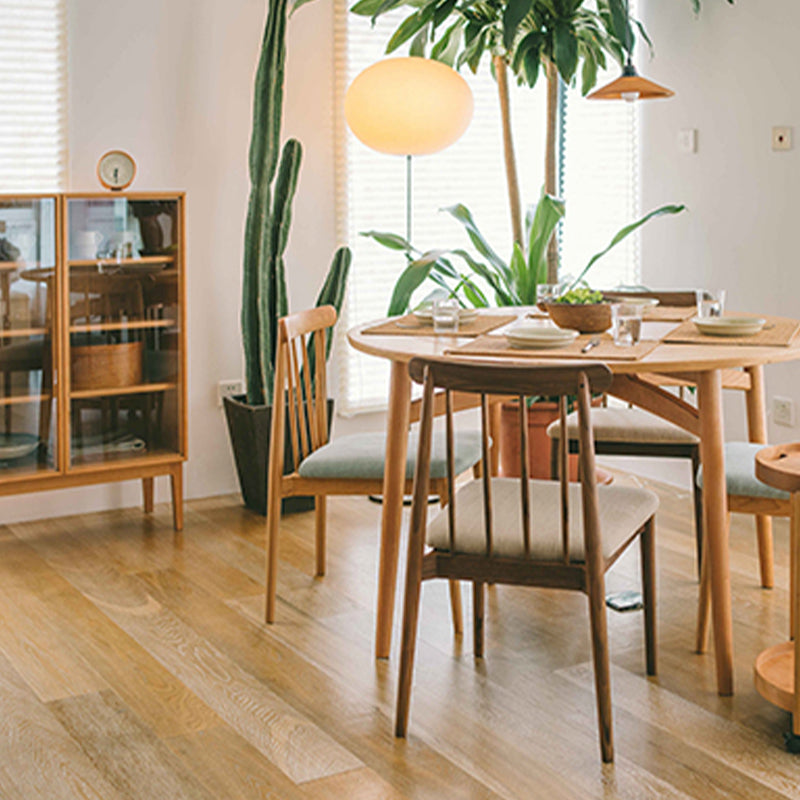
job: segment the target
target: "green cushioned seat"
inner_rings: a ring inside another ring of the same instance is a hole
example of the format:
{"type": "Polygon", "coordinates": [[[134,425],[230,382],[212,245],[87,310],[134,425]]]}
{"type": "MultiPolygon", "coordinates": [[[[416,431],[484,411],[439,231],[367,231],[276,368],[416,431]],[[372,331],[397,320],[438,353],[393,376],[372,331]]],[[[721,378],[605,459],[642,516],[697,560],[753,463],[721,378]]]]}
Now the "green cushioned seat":
{"type": "MultiPolygon", "coordinates": [[[[725,458],[727,493],[736,496],[759,497],[789,500],[790,495],[786,492],[771,487],[757,479],[755,475],[755,457],[758,451],[762,449],[767,445],[762,444],[743,442],[727,442],[725,446],[725,458]]],[[[698,486],[702,488],[702,465],[698,471],[697,480],[698,486]]]]}
{"type": "MultiPolygon", "coordinates": [[[[298,473],[302,478],[383,479],[386,447],[386,435],[378,433],[366,433],[339,437],[310,454],[299,466],[298,473]]],[[[481,459],[481,439],[479,431],[463,431],[454,435],[454,458],[456,475],[466,471],[481,459]]],[[[430,478],[446,478],[446,440],[444,432],[437,432],[433,435],[430,478]]],[[[416,462],[418,434],[412,431],[409,436],[406,478],[413,479],[416,462]]]]}

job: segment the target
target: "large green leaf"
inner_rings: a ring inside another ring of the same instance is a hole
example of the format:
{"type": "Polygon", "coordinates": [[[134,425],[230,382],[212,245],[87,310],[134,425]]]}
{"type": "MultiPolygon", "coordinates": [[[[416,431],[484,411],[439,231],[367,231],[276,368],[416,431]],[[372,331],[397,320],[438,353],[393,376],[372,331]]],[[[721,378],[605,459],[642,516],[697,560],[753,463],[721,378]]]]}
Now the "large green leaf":
{"type": "Polygon", "coordinates": [[[441,250],[427,251],[418,259],[410,263],[401,275],[395,285],[387,314],[389,316],[395,316],[405,313],[409,306],[411,298],[414,292],[425,280],[429,275],[434,265],[447,251],[441,250]]]}
{"type": "Polygon", "coordinates": [[[510,277],[509,268],[491,247],[479,230],[469,209],[461,203],[443,209],[463,225],[471,241],[480,254],[484,256],[507,281],[510,277]]]}
{"type": "MultiPolygon", "coordinates": [[[[565,206],[564,202],[547,194],[543,193],[530,219],[528,230],[528,270],[535,280],[535,284],[545,282],[547,277],[547,261],[546,256],[549,243],[558,224],[565,214],[565,206]]],[[[533,291],[535,297],[535,285],[533,291]]]]}
{"type": "Polygon", "coordinates": [[[558,70],[565,82],[570,83],[576,71],[578,60],[578,45],[577,38],[571,24],[564,22],[560,22],[555,25],[554,36],[554,60],[558,70]]]}
{"type": "Polygon", "coordinates": [[[372,239],[383,246],[389,249],[401,251],[410,252],[414,249],[410,243],[400,235],[388,232],[372,231],[362,231],[359,235],[372,239]]]}
{"type": "Polygon", "coordinates": [[[652,219],[664,215],[672,215],[680,213],[686,209],[686,205],[666,205],[658,208],[650,212],[635,222],[621,229],[612,239],[609,245],[603,250],[592,257],[587,265],[569,287],[571,289],[578,285],[595,263],[629,235],[646,223],[652,219]]]}
{"type": "Polygon", "coordinates": [[[506,0],[506,2],[502,17],[503,31],[503,43],[507,51],[511,52],[520,24],[530,10],[533,0],[506,0]]]}

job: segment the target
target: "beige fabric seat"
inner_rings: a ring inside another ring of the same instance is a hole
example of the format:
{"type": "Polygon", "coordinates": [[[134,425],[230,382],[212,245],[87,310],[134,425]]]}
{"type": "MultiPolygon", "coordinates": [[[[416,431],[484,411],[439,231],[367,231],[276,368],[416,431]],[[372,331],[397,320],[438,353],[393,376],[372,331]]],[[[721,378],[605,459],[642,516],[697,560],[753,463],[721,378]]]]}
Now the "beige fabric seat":
{"type": "MultiPolygon", "coordinates": [[[[654,414],[638,408],[627,408],[609,407],[607,408],[593,408],[591,413],[594,436],[596,444],[603,442],[661,444],[698,444],[698,437],[667,421],[654,414]]],[[[574,412],[567,416],[567,431],[570,440],[578,438],[578,414],[574,412]]],[[[548,426],[547,432],[548,436],[555,439],[559,438],[559,425],[557,421],[548,426]]]]}
{"type": "MultiPolygon", "coordinates": [[[[599,486],[598,493],[603,558],[609,560],[626,545],[658,508],[658,498],[652,491],[631,487],[599,486]]],[[[532,525],[530,559],[558,562],[563,559],[560,522],[560,486],[555,481],[529,481],[529,491],[532,525]]],[[[494,525],[493,556],[519,558],[524,556],[522,520],[519,479],[495,478],[491,481],[494,525]]],[[[456,552],[474,555],[485,555],[485,539],[482,480],[472,480],[457,491],[455,499],[456,519],[456,552]]],[[[584,561],[584,543],[581,485],[573,482],[569,487],[569,542],[570,560],[584,561]]],[[[443,510],[428,524],[427,544],[437,550],[449,551],[447,510],[443,510]]]]}

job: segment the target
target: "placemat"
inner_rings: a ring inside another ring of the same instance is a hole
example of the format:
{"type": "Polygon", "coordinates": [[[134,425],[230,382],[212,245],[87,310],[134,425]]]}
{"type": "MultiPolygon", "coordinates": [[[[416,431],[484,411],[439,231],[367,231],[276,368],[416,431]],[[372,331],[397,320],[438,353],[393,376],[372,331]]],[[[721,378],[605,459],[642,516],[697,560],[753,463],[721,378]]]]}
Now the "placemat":
{"type": "Polygon", "coordinates": [[[412,314],[389,320],[363,330],[363,334],[390,335],[432,336],[436,335],[457,336],[479,336],[516,320],[517,314],[498,315],[494,314],[480,314],[474,319],[466,323],[459,323],[457,332],[449,332],[435,333],[432,324],[424,325],[412,314]]]}
{"type": "Polygon", "coordinates": [[[666,322],[670,322],[674,321],[679,322],[689,319],[697,314],[696,306],[658,306],[645,308],[643,312],[643,321],[666,322]]]}
{"type": "Polygon", "coordinates": [[[728,316],[762,316],[766,321],[765,327],[759,333],[748,336],[717,336],[700,333],[691,321],[684,322],[664,337],[663,343],[679,343],[713,345],[734,345],[786,347],[790,345],[800,329],[800,322],[792,319],[737,312],[728,316]]]}
{"type": "Polygon", "coordinates": [[[619,347],[614,344],[613,339],[608,333],[599,335],[600,343],[585,354],[580,350],[596,336],[588,334],[581,335],[568,346],[558,348],[524,349],[512,348],[504,336],[495,334],[482,336],[471,342],[445,351],[449,355],[494,356],[521,358],[535,358],[576,359],[605,361],[610,360],[637,360],[644,357],[659,345],[660,341],[644,340],[631,347],[619,347]]]}

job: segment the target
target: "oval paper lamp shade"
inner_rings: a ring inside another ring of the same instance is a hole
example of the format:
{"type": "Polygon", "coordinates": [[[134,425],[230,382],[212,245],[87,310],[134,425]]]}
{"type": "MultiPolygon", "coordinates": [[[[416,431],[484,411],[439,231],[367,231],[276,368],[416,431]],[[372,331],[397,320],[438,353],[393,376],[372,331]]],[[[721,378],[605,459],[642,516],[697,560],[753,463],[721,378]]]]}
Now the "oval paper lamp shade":
{"type": "Polygon", "coordinates": [[[350,128],[358,139],[371,148],[383,153],[401,155],[420,155],[438,152],[457,141],[469,125],[473,112],[472,93],[463,77],[450,67],[439,62],[419,57],[403,57],[383,60],[367,68],[356,77],[348,89],[345,98],[345,115],[350,128]]]}

